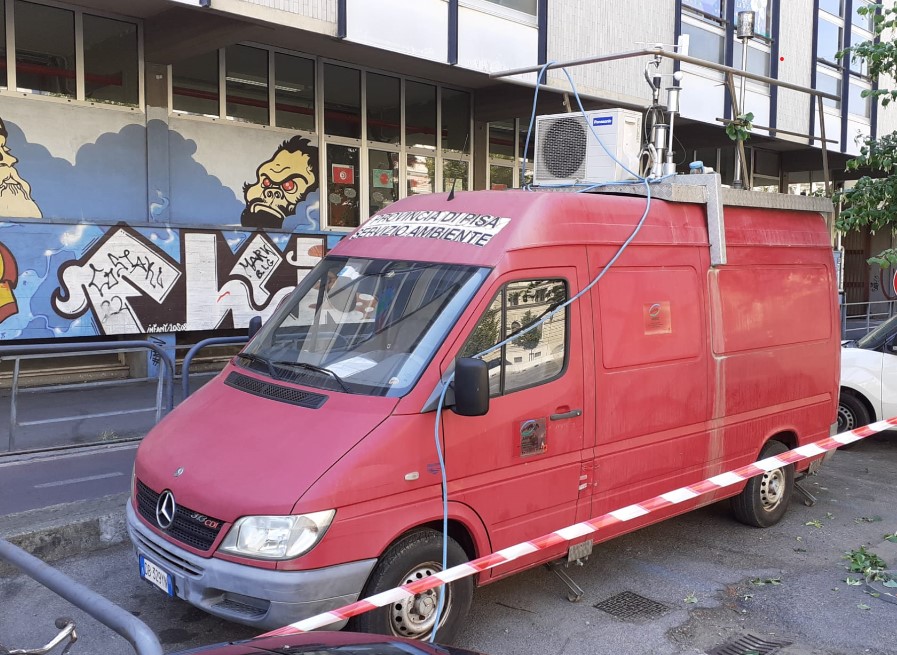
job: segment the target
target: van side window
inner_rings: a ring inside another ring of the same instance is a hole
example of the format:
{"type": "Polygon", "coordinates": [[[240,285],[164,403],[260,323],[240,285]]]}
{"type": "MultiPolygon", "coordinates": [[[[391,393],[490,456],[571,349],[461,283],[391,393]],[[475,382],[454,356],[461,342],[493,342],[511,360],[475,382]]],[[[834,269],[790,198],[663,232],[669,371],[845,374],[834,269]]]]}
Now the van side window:
{"type": "MultiPolygon", "coordinates": [[[[566,363],[567,310],[555,315],[545,323],[483,357],[489,367],[490,395],[496,396],[547,382],[560,376],[566,363]]],[[[460,353],[461,358],[473,356],[524,330],[567,300],[567,284],[561,280],[530,280],[509,283],[500,290],[477,324],[460,353]]]]}

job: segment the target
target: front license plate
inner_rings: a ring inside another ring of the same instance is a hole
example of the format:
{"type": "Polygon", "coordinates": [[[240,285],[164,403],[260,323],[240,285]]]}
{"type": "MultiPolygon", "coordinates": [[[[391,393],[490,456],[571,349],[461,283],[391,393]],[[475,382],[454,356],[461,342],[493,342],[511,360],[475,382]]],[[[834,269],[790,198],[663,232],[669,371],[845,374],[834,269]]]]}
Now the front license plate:
{"type": "Polygon", "coordinates": [[[174,586],[172,576],[151,561],[140,555],[139,560],[140,576],[171,596],[174,596],[174,586]]]}

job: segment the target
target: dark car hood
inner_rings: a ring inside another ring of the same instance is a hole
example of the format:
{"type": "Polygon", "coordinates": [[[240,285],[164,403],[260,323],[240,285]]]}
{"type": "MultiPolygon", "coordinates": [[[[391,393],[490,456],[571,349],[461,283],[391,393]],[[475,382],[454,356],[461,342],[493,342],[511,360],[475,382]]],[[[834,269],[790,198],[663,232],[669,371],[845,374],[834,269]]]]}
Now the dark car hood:
{"type": "Polygon", "coordinates": [[[343,655],[482,655],[468,650],[378,635],[343,632],[313,632],[286,637],[272,637],[227,644],[219,644],[182,652],[174,655],[257,655],[261,653],[274,653],[278,655],[300,655],[305,653],[343,655]]]}

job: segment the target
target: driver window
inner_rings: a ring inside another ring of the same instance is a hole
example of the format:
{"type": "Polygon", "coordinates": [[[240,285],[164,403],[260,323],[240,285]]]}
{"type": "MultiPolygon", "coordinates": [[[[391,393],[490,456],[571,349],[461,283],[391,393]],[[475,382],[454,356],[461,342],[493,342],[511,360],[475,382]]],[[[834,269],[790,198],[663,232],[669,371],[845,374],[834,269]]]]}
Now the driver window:
{"type": "MultiPolygon", "coordinates": [[[[483,357],[489,368],[490,396],[496,396],[547,382],[556,378],[562,373],[566,360],[567,310],[555,314],[549,320],[483,357]]],[[[460,357],[471,357],[522,331],[548,314],[567,299],[566,283],[559,280],[531,280],[509,283],[501,289],[477,324],[460,353],[460,357]]]]}

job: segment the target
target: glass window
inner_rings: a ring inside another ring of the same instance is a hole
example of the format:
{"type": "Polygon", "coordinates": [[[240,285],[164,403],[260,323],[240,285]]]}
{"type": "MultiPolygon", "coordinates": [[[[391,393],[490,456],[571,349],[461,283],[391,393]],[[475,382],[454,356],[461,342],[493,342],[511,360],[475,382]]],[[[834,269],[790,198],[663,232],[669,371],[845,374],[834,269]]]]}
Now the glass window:
{"type": "MultiPolygon", "coordinates": [[[[840,96],[841,94],[841,79],[834,70],[829,73],[822,70],[817,70],[816,88],[817,90],[840,96]]],[[[836,108],[840,106],[840,102],[823,97],[823,104],[827,106],[836,108]]]]}
{"type": "Polygon", "coordinates": [[[734,10],[736,18],[738,13],[742,11],[752,11],[755,13],[754,24],[754,30],[756,35],[769,38],[771,33],[772,17],[772,0],[736,0],[734,10]]]}
{"type": "Polygon", "coordinates": [[[399,78],[372,73],[368,73],[366,77],[367,127],[367,139],[371,141],[399,145],[401,137],[401,115],[400,82],[399,78]]]}
{"type": "Polygon", "coordinates": [[[683,0],[683,7],[694,9],[704,14],[718,18],[724,18],[725,8],[725,4],[723,0],[683,0]]]}
{"type": "MultiPolygon", "coordinates": [[[[842,62],[846,62],[849,57],[849,66],[850,71],[865,77],[868,73],[868,66],[865,59],[855,58],[847,56],[842,62]]],[[[852,33],[852,42],[854,46],[869,39],[865,36],[854,31],[852,33]]]]}
{"type": "Polygon", "coordinates": [[[68,10],[17,0],[15,7],[16,68],[18,89],[37,93],[76,97],[76,69],[74,13],[68,10]]]}
{"type": "MultiPolygon", "coordinates": [[[[769,76],[770,68],[770,53],[765,49],[753,47],[749,44],[748,49],[747,70],[752,73],[769,76]]],[[[737,39],[733,43],[733,60],[737,68],[741,67],[742,45],[737,39]]]]}
{"type": "Polygon", "coordinates": [[[857,10],[862,7],[869,7],[868,3],[863,2],[860,0],[854,0],[852,8],[852,26],[871,32],[873,28],[873,19],[874,13],[868,13],[862,16],[857,10]]]}
{"type": "Polygon", "coordinates": [[[227,46],[225,52],[226,80],[226,117],[254,123],[269,124],[268,83],[268,50],[240,45],[227,46]]]}
{"type": "Polygon", "coordinates": [[[868,97],[862,97],[862,91],[868,89],[868,87],[856,85],[852,83],[849,85],[848,112],[871,119],[871,99],[868,97]]]}
{"type": "Polygon", "coordinates": [[[442,149],[447,151],[470,153],[470,94],[466,92],[443,88],[442,93],[442,149]]]}
{"type": "Polygon", "coordinates": [[[490,165],[490,190],[505,190],[513,188],[513,168],[509,166],[494,165],[490,165]]]}
{"type": "Polygon", "coordinates": [[[410,154],[408,153],[406,175],[408,196],[426,194],[435,192],[435,158],[410,154]]]}
{"type": "Polygon", "coordinates": [[[250,357],[240,358],[240,365],[272,378],[333,391],[378,396],[400,396],[412,388],[487,275],[487,270],[469,266],[360,258],[328,257],[302,279],[296,291],[283,302],[245,351],[250,357]]]}
{"type": "Polygon", "coordinates": [[[383,151],[371,149],[369,155],[370,184],[369,189],[369,208],[371,214],[376,213],[396,201],[399,196],[399,153],[383,151]]]}
{"type": "Polygon", "coordinates": [[[219,92],[218,51],[213,51],[173,64],[172,69],[172,105],[174,110],[198,114],[219,116],[219,92]]]}
{"type": "Polygon", "coordinates": [[[817,21],[818,26],[817,49],[817,58],[825,60],[833,63],[837,62],[836,54],[841,48],[841,39],[842,31],[841,27],[826,20],[821,19],[817,21]]]}
{"type": "Polygon", "coordinates": [[[843,0],[819,0],[819,8],[824,11],[834,16],[841,17],[843,10],[843,0]]]}
{"type": "Polygon", "coordinates": [[[506,121],[493,122],[488,124],[489,144],[489,159],[501,159],[513,161],[515,156],[515,131],[514,120],[506,121]]]}
{"type": "Polygon", "coordinates": [[[276,126],[312,132],[316,130],[315,115],[315,63],[311,60],[278,52],[275,52],[275,119],[276,126]]]}
{"type": "MultiPolygon", "coordinates": [[[[567,312],[564,311],[484,357],[489,370],[490,394],[494,396],[544,383],[558,377],[564,369],[566,357],[567,312]]],[[[471,357],[524,330],[538,321],[555,309],[567,299],[566,283],[556,280],[536,280],[510,283],[499,292],[479,321],[460,352],[460,357],[471,357]]]]}
{"type": "Polygon", "coordinates": [[[535,16],[537,15],[537,0],[486,0],[490,2],[535,16]]]}
{"type": "Polygon", "coordinates": [[[468,190],[468,178],[469,164],[467,161],[446,159],[443,162],[443,191],[448,192],[453,188],[457,191],[463,191],[468,190]]]}
{"type": "Polygon", "coordinates": [[[682,34],[688,35],[690,40],[689,45],[689,55],[704,60],[718,63],[722,63],[724,59],[724,38],[723,34],[684,22],[682,24],[682,34]]]}
{"type": "Polygon", "coordinates": [[[327,182],[328,224],[332,227],[357,227],[360,223],[359,200],[359,149],[336,144],[327,144],[326,174],[328,175],[327,182]]]}
{"type": "Polygon", "coordinates": [[[84,59],[85,73],[85,98],[91,100],[132,105],[137,105],[139,101],[139,72],[137,26],[132,23],[84,14],[83,19],[84,59]]]}
{"type": "Polygon", "coordinates": [[[435,86],[406,80],[405,92],[406,147],[417,147],[436,148],[436,117],[437,111],[435,86]]]}
{"type": "Polygon", "coordinates": [[[326,134],[361,139],[361,108],[360,71],[330,64],[325,64],[323,73],[324,79],[324,121],[326,134]]]}

